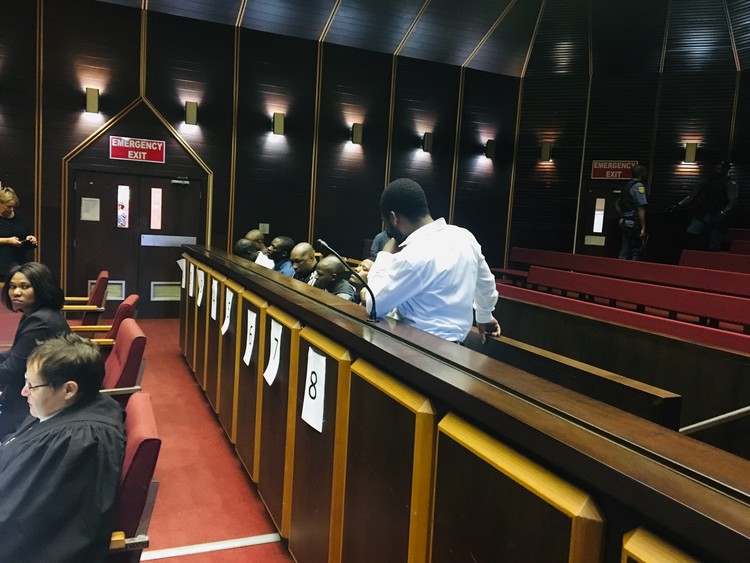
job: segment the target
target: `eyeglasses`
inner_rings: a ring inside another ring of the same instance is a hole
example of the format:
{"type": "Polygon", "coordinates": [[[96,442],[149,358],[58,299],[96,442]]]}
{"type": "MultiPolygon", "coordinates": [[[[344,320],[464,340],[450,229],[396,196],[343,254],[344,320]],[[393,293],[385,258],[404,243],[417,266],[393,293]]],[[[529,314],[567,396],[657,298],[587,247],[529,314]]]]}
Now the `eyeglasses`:
{"type": "Polygon", "coordinates": [[[50,386],[54,385],[52,383],[48,383],[36,385],[31,385],[28,380],[25,380],[25,387],[30,391],[43,387],[50,386]]]}

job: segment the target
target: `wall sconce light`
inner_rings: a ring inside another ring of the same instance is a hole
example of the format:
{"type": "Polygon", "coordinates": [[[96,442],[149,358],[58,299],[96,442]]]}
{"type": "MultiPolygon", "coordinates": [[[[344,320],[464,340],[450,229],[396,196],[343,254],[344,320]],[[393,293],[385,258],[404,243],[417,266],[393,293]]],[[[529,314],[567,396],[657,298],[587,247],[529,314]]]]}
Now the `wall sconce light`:
{"type": "Polygon", "coordinates": [[[422,138],[421,147],[424,152],[431,153],[433,148],[433,132],[425,132],[422,138]]]}
{"type": "Polygon", "coordinates": [[[552,142],[542,142],[541,147],[540,161],[545,162],[550,162],[552,159],[551,154],[552,142]]]}
{"type": "Polygon", "coordinates": [[[278,112],[274,112],[272,118],[272,128],[273,134],[278,135],[284,135],[284,120],[285,116],[284,113],[278,112]]]}
{"type": "Polygon", "coordinates": [[[99,90],[96,88],[86,88],[86,107],[85,111],[91,113],[98,113],[99,109],[98,107],[99,99],[99,90]]]}
{"type": "Polygon", "coordinates": [[[496,150],[496,141],[493,139],[491,139],[486,142],[485,149],[485,156],[490,159],[494,159],[496,150]]]}
{"type": "Polygon", "coordinates": [[[185,123],[189,125],[197,125],[197,110],[198,104],[194,101],[185,101],[185,123]]]}
{"type": "Polygon", "coordinates": [[[351,143],[361,145],[363,136],[363,123],[353,123],[351,131],[351,143]]]}
{"type": "Polygon", "coordinates": [[[686,143],[685,148],[684,162],[687,163],[694,164],[696,161],[697,143],[686,143]]]}

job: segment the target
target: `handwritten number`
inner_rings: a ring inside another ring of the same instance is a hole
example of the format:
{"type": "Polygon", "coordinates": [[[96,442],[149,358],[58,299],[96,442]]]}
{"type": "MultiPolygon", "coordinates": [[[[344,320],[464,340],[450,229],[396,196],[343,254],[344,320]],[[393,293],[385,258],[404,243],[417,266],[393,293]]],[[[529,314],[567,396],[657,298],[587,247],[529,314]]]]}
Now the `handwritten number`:
{"type": "Polygon", "coordinates": [[[308,388],[308,394],[311,399],[315,400],[317,396],[317,391],[316,387],[317,383],[317,375],[315,371],[311,371],[310,376],[310,385],[308,388]]]}

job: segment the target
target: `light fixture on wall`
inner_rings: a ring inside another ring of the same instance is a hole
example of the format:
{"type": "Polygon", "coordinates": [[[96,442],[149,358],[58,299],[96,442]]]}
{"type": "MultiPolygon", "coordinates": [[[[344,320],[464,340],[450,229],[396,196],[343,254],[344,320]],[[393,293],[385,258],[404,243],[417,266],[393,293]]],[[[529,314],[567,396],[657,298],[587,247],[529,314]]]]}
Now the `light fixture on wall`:
{"type": "Polygon", "coordinates": [[[433,148],[433,132],[424,132],[421,142],[421,147],[424,152],[431,153],[433,148]]]}
{"type": "Polygon", "coordinates": [[[694,164],[696,161],[697,143],[691,142],[687,142],[685,148],[684,163],[694,164]]]}
{"type": "Polygon", "coordinates": [[[86,107],[85,111],[89,113],[99,113],[99,108],[98,106],[99,102],[99,89],[95,88],[86,88],[86,107]]]}
{"type": "Polygon", "coordinates": [[[284,135],[284,124],[285,114],[280,112],[274,112],[272,118],[272,128],[273,134],[278,135],[284,135]]]}
{"type": "Polygon", "coordinates": [[[486,141],[485,150],[485,156],[490,159],[494,159],[495,155],[496,147],[496,142],[493,138],[486,141]]]}
{"type": "Polygon", "coordinates": [[[540,161],[545,162],[549,162],[553,159],[551,155],[552,143],[551,142],[542,142],[541,147],[540,161]]]}
{"type": "Polygon", "coordinates": [[[361,145],[363,137],[363,123],[353,123],[351,130],[351,143],[361,145]]]}
{"type": "Polygon", "coordinates": [[[189,125],[197,125],[197,113],[198,103],[194,101],[185,101],[185,123],[189,125]]]}

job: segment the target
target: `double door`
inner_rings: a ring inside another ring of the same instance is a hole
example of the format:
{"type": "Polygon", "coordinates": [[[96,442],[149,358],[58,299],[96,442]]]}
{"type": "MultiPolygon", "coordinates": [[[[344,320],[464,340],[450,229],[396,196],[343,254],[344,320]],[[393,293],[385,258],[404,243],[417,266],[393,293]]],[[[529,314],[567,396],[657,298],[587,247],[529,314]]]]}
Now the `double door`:
{"type": "Polygon", "coordinates": [[[72,182],[69,253],[68,295],[84,295],[91,280],[102,270],[109,270],[110,286],[107,315],[111,315],[121,299],[132,293],[139,294],[138,316],[142,318],[169,318],[178,316],[181,278],[182,274],[177,262],[181,254],[180,247],[184,244],[203,244],[205,212],[201,181],[195,180],[76,171],[72,182]]]}

